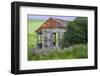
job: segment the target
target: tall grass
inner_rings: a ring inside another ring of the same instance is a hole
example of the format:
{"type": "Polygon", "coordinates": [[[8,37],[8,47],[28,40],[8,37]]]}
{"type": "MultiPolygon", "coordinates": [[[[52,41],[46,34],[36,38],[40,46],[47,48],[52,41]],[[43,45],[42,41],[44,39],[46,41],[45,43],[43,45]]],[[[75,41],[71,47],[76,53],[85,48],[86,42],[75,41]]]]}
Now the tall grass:
{"type": "Polygon", "coordinates": [[[65,59],[77,59],[88,58],[87,45],[85,44],[77,44],[79,45],[75,45],[68,48],[61,49],[55,48],[57,49],[50,49],[54,51],[47,54],[33,54],[30,50],[28,54],[29,54],[28,56],[28,60],[31,60],[29,61],[34,60],[52,60],[65,59]],[[58,50],[59,50],[59,51],[58,52],[58,50]]]}
{"type": "Polygon", "coordinates": [[[32,34],[28,34],[28,48],[36,48],[36,33],[30,33],[32,34]]]}

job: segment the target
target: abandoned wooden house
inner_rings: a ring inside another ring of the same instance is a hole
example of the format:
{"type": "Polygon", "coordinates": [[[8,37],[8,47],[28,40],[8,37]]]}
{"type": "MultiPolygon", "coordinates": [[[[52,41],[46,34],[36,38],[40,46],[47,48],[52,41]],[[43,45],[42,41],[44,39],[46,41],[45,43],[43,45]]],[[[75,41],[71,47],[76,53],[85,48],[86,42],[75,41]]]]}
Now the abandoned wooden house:
{"type": "Polygon", "coordinates": [[[45,22],[35,31],[36,33],[36,40],[37,38],[36,43],[37,48],[48,48],[59,47],[60,49],[61,44],[61,40],[65,31],[65,29],[67,25],[68,21],[67,21],[60,19],[54,18],[50,18],[45,22]]]}

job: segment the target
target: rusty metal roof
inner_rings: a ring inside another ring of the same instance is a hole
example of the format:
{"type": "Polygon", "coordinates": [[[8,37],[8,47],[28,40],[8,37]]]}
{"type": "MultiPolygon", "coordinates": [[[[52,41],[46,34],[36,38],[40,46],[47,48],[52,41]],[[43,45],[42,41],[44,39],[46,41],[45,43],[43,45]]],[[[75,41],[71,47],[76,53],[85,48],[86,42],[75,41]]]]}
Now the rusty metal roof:
{"type": "Polygon", "coordinates": [[[65,28],[67,24],[68,21],[67,21],[60,19],[54,18],[50,18],[40,26],[35,32],[37,32],[41,33],[43,29],[48,29],[61,28],[65,28]]]}

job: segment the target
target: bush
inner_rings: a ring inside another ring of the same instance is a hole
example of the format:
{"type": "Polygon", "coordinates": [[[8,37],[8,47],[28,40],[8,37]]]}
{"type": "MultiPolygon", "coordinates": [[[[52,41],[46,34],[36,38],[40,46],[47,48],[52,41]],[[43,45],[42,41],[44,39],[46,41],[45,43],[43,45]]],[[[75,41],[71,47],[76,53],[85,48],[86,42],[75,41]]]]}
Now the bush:
{"type": "Polygon", "coordinates": [[[29,61],[34,60],[52,60],[65,59],[77,59],[88,58],[87,45],[88,44],[79,44],[72,46],[68,48],[58,49],[59,48],[54,49],[50,49],[53,51],[51,52],[50,52],[47,54],[33,54],[33,53],[29,51],[28,55],[28,59],[29,61]],[[59,50],[59,51],[58,52],[58,50],[59,50]]]}
{"type": "Polygon", "coordinates": [[[66,47],[76,44],[87,43],[87,38],[88,40],[87,35],[88,37],[87,32],[87,28],[88,30],[87,23],[88,25],[87,17],[78,17],[73,21],[68,23],[66,30],[66,32],[64,34],[62,41],[62,47],[66,47]]]}

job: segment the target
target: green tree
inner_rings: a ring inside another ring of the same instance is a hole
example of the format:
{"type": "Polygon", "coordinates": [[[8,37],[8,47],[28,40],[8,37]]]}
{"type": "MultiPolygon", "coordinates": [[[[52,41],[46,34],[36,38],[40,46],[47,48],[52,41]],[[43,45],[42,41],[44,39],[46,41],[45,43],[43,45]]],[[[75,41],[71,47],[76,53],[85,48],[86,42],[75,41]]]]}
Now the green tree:
{"type": "Polygon", "coordinates": [[[88,34],[87,36],[88,32],[87,34],[88,26],[87,28],[88,22],[88,21],[87,17],[78,17],[73,21],[69,22],[66,28],[66,32],[64,34],[62,41],[62,47],[67,47],[75,44],[86,43],[87,43],[88,37],[87,39],[88,34]]]}

